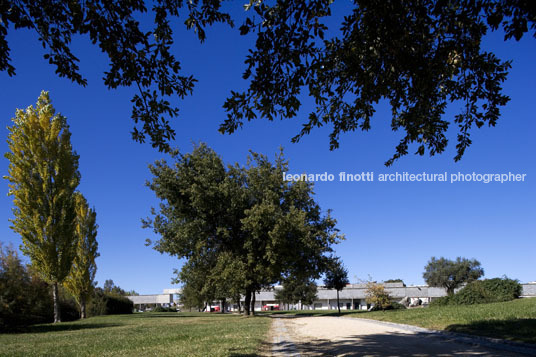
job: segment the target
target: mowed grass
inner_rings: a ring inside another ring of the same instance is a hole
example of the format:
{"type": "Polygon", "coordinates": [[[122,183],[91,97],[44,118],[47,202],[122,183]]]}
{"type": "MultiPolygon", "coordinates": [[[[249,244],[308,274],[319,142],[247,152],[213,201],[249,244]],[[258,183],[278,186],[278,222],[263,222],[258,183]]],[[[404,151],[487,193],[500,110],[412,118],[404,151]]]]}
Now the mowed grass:
{"type": "Polygon", "coordinates": [[[353,317],[372,319],[412,325],[439,330],[443,330],[511,340],[521,342],[536,344],[536,298],[525,298],[508,302],[459,306],[447,306],[417,309],[366,312],[346,315],[353,317]]]}
{"type": "Polygon", "coordinates": [[[263,317],[245,317],[227,314],[191,313],[136,313],[138,314],[94,317],[81,321],[31,326],[20,332],[0,334],[0,356],[26,356],[49,355],[74,356],[230,356],[255,355],[267,337],[271,318],[263,317]]]}

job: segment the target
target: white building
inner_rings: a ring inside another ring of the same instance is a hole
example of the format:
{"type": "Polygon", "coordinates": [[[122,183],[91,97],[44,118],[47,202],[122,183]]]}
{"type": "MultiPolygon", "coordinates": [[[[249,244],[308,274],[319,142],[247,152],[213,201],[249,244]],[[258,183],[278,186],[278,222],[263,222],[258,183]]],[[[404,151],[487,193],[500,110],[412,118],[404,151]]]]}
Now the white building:
{"type": "MultiPolygon", "coordinates": [[[[280,309],[281,310],[332,310],[337,309],[337,291],[332,289],[327,289],[323,287],[318,287],[317,298],[312,305],[293,304],[289,305],[280,303],[275,297],[275,291],[282,288],[276,285],[273,289],[259,292],[255,294],[255,311],[280,309]]],[[[434,299],[439,297],[446,296],[446,290],[442,288],[430,287],[425,285],[413,286],[406,286],[402,283],[384,283],[385,289],[393,299],[393,301],[399,301],[404,300],[413,305],[428,304],[434,299]]],[[[366,293],[367,289],[366,284],[348,284],[344,289],[339,292],[339,302],[341,310],[366,310],[371,307],[366,301],[366,293]]],[[[164,289],[163,294],[128,296],[137,308],[143,308],[147,304],[164,305],[179,304],[178,297],[182,289],[164,289]]],[[[531,283],[521,284],[523,289],[521,297],[536,297],[536,281],[531,283]]],[[[238,304],[227,302],[225,308],[226,311],[238,311],[238,304]]],[[[215,301],[207,305],[210,312],[210,307],[217,307],[221,308],[221,302],[215,301]]],[[[245,298],[242,295],[241,302],[243,308],[245,298]]]]}

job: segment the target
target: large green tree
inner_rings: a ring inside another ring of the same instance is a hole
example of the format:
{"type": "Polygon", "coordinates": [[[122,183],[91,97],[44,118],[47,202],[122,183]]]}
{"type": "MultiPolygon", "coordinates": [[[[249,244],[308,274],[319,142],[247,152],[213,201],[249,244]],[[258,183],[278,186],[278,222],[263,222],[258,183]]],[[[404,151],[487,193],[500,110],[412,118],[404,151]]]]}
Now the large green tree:
{"type": "Polygon", "coordinates": [[[96,214],[95,210],[90,208],[84,196],[80,193],[75,193],[76,225],[75,232],[77,239],[76,253],[69,276],[65,280],[64,285],[75,299],[79,306],[80,312],[80,316],[82,319],[86,318],[86,305],[93,292],[94,284],[94,280],[97,268],[95,260],[99,255],[98,250],[97,233],[96,214]]]}
{"type": "Polygon", "coordinates": [[[423,277],[426,283],[431,286],[445,288],[448,295],[453,295],[455,290],[464,283],[468,283],[478,279],[485,274],[480,262],[475,259],[470,259],[459,257],[454,260],[450,260],[442,257],[440,258],[432,257],[425,267],[423,277]]]}
{"type": "Polygon", "coordinates": [[[4,155],[9,161],[9,175],[4,177],[9,181],[9,195],[14,197],[12,229],[21,236],[23,244],[21,248],[22,252],[30,258],[33,266],[53,288],[54,310],[54,322],[60,322],[58,287],[70,272],[76,252],[77,238],[75,233],[76,217],[74,194],[80,179],[78,168],[78,155],[73,151],[70,140],[71,135],[65,117],[60,114],[56,114],[47,92],[42,92],[35,107],[31,106],[24,110],[17,109],[13,124],[9,129],[8,144],[10,151],[4,155]]]}
{"type": "Polygon", "coordinates": [[[282,174],[287,171],[287,164],[281,153],[273,164],[266,156],[252,153],[246,166],[224,166],[222,159],[212,150],[203,144],[194,148],[192,153],[181,155],[176,153],[174,166],[170,166],[164,161],[159,161],[150,167],[154,177],[149,186],[161,201],[159,212],[154,210],[154,218],[145,221],[145,226],[151,226],[161,237],[154,245],[156,249],[188,260],[178,277],[186,284],[190,279],[207,300],[229,297],[237,297],[241,292],[245,297],[245,313],[249,314],[254,303],[255,292],[281,281],[290,274],[307,272],[310,278],[318,278],[325,268],[332,245],[342,238],[335,228],[335,221],[329,214],[324,216],[313,198],[312,185],[305,182],[285,182],[282,174]]]}
{"type": "Polygon", "coordinates": [[[458,132],[456,161],[460,159],[471,142],[471,129],[485,125],[494,126],[509,98],[503,94],[501,86],[506,77],[510,63],[481,48],[482,39],[489,30],[503,29],[506,39],[518,40],[528,31],[536,33],[536,8],[531,0],[506,1],[502,0],[413,0],[407,1],[355,0],[341,23],[330,29],[326,25],[336,2],[332,0],[306,0],[248,1],[245,13],[226,11],[219,0],[166,1],[158,0],[149,4],[142,0],[82,1],[8,0],[0,3],[0,70],[15,75],[6,36],[11,30],[23,28],[35,31],[46,51],[45,58],[55,67],[58,75],[86,86],[86,80],[79,71],[78,60],[71,47],[72,36],[84,34],[108,56],[110,66],[104,75],[104,82],[110,88],[133,86],[139,90],[133,98],[132,118],[136,124],[132,134],[135,140],[142,142],[149,138],[153,146],[166,151],[175,133],[168,120],[179,113],[175,98],[190,95],[196,78],[183,72],[179,61],[173,54],[174,40],[172,22],[180,16],[187,28],[194,29],[200,41],[206,39],[206,27],[214,23],[224,23],[232,27],[235,20],[244,23],[239,28],[241,34],[256,36],[255,44],[245,59],[246,69],[243,76],[249,83],[244,92],[232,92],[224,106],[229,116],[220,128],[221,132],[232,133],[244,124],[245,120],[297,117],[305,93],[314,99],[316,107],[293,140],[297,141],[317,126],[331,125],[330,149],[339,147],[339,135],[344,132],[369,129],[376,105],[381,99],[389,102],[392,110],[391,126],[404,134],[388,164],[413,149],[418,155],[442,153],[447,145],[447,128],[455,124],[458,132]],[[445,118],[445,108],[449,102],[465,103],[462,111],[452,118],[445,118]],[[146,32],[139,19],[146,25],[152,22],[152,30],[146,32]]]}

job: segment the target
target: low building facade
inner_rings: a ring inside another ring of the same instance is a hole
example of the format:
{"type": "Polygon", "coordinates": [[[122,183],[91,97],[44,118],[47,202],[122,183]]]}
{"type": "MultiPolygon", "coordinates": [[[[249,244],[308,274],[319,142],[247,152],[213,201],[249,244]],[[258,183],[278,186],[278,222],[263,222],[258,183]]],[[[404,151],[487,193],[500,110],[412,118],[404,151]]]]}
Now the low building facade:
{"type": "MultiPolygon", "coordinates": [[[[337,291],[333,289],[327,289],[323,287],[318,287],[317,298],[311,305],[295,304],[281,304],[275,297],[275,291],[282,288],[280,286],[276,286],[268,291],[262,291],[255,294],[255,311],[270,310],[272,306],[277,306],[282,310],[333,310],[337,309],[337,291]]],[[[385,289],[394,301],[401,301],[405,300],[410,306],[427,305],[434,299],[448,295],[445,288],[431,287],[426,285],[412,286],[406,286],[402,283],[384,283],[385,289]]],[[[367,310],[372,306],[366,302],[366,297],[367,288],[366,284],[348,284],[343,290],[339,291],[339,303],[341,310],[367,310]]],[[[536,283],[527,283],[522,285],[522,293],[521,297],[536,297],[536,283]]],[[[238,311],[238,304],[230,304],[226,309],[230,311],[238,311]]],[[[245,303],[243,297],[241,303],[245,303]]]]}
{"type": "Polygon", "coordinates": [[[133,302],[135,308],[139,311],[143,311],[147,305],[156,306],[168,306],[173,304],[173,293],[165,293],[163,294],[140,295],[134,296],[125,296],[133,302]]]}
{"type": "MultiPolygon", "coordinates": [[[[255,294],[255,311],[272,310],[337,310],[337,291],[318,286],[317,299],[310,305],[300,304],[283,304],[275,298],[275,293],[282,286],[276,286],[269,290],[260,291],[255,294]]],[[[394,301],[404,301],[411,306],[427,305],[434,299],[448,295],[443,288],[431,287],[426,285],[406,286],[402,283],[384,283],[385,289],[394,301]]],[[[366,302],[367,284],[348,284],[343,290],[339,291],[339,305],[342,310],[367,310],[372,306],[366,302]]],[[[128,296],[137,309],[143,309],[145,305],[151,305],[168,306],[173,304],[180,305],[178,298],[181,292],[180,288],[164,289],[163,294],[128,296]]],[[[522,284],[522,297],[536,297],[536,282],[522,284]]],[[[207,304],[207,311],[211,311],[212,306],[222,308],[226,311],[237,311],[239,307],[236,303],[227,303],[224,308],[218,300],[207,304]]],[[[242,309],[246,299],[242,296],[241,301],[242,309]]]]}

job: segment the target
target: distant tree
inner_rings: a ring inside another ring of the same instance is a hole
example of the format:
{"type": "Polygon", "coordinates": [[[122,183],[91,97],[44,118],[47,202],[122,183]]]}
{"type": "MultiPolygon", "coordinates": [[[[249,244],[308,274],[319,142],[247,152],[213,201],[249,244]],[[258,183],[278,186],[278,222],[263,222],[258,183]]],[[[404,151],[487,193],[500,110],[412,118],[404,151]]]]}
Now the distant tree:
{"type": "Polygon", "coordinates": [[[108,294],[119,296],[127,296],[131,295],[135,296],[140,294],[133,290],[128,292],[116,285],[112,279],[107,279],[103,285],[103,293],[108,294]]]}
{"type": "Polygon", "coordinates": [[[335,289],[337,292],[337,301],[338,313],[340,314],[339,292],[349,283],[348,274],[347,270],[338,258],[333,260],[330,266],[326,272],[324,280],[324,284],[327,289],[335,289]]]}
{"type": "Polygon", "coordinates": [[[30,258],[34,268],[38,270],[46,281],[52,284],[54,305],[54,322],[60,322],[60,310],[58,292],[58,287],[70,272],[76,252],[77,237],[74,232],[76,220],[74,193],[80,179],[78,168],[78,155],[72,150],[69,128],[65,117],[56,113],[51,103],[48,92],[42,91],[35,107],[30,106],[25,110],[17,110],[13,126],[9,128],[8,144],[10,151],[4,155],[9,161],[9,175],[4,177],[9,181],[9,195],[14,196],[12,229],[22,237],[22,252],[30,258]]]}
{"type": "Polygon", "coordinates": [[[367,285],[366,295],[366,299],[367,303],[374,305],[374,309],[380,310],[384,310],[388,309],[392,306],[391,303],[391,297],[385,289],[385,285],[372,282],[368,282],[367,285]]]}
{"type": "MultiPolygon", "coordinates": [[[[325,23],[331,12],[333,0],[279,1],[273,2],[250,0],[238,18],[244,24],[238,28],[241,35],[256,34],[255,44],[245,59],[246,69],[242,76],[250,82],[245,92],[232,92],[224,105],[229,116],[219,129],[230,134],[248,121],[258,118],[291,118],[298,115],[304,90],[314,99],[316,106],[293,141],[297,141],[316,127],[331,125],[330,149],[338,147],[340,133],[358,130],[369,130],[376,105],[383,98],[390,103],[393,115],[391,127],[404,130],[404,135],[388,164],[407,153],[411,144],[418,145],[416,153],[423,156],[426,150],[432,155],[443,152],[447,143],[446,129],[453,124],[458,126],[457,161],[471,143],[470,134],[472,128],[495,124],[509,98],[502,93],[502,84],[506,78],[510,64],[481,49],[482,38],[489,30],[504,29],[506,40],[512,38],[519,40],[526,32],[535,30],[535,9],[530,1],[479,0],[475,1],[408,1],[358,0],[330,35],[325,23]],[[461,113],[450,120],[443,119],[448,102],[465,103],[461,113]]],[[[46,52],[44,56],[56,69],[57,74],[85,86],[87,82],[80,72],[71,41],[74,36],[85,35],[108,57],[110,66],[104,74],[104,83],[108,88],[133,87],[139,91],[132,99],[132,119],[137,124],[132,133],[134,139],[142,143],[149,138],[152,145],[160,150],[168,150],[175,133],[168,120],[178,115],[178,108],[171,100],[191,95],[196,79],[183,73],[180,63],[172,53],[174,22],[180,15],[188,29],[193,29],[202,43],[206,37],[206,27],[215,23],[235,25],[231,15],[221,10],[223,2],[207,0],[177,1],[108,1],[102,0],[55,2],[40,0],[6,0],[0,7],[0,70],[15,75],[7,39],[9,32],[25,29],[35,32],[46,52]]]]}
{"type": "Polygon", "coordinates": [[[86,200],[82,194],[77,193],[75,197],[76,203],[76,216],[77,216],[75,233],[78,239],[75,258],[69,275],[63,284],[75,299],[79,306],[80,312],[80,318],[86,318],[86,308],[87,300],[91,297],[94,286],[94,280],[97,268],[95,260],[99,256],[98,249],[98,244],[96,238],[97,234],[96,213],[94,209],[90,209],[86,200]]]}
{"type": "Polygon", "coordinates": [[[402,279],[396,278],[398,279],[389,279],[384,281],[384,283],[401,283],[405,285],[404,281],[402,279]]]}
{"type": "Polygon", "coordinates": [[[306,305],[312,305],[317,298],[317,285],[312,279],[298,279],[291,277],[284,280],[282,285],[282,289],[275,290],[275,299],[286,304],[294,304],[299,302],[301,306],[306,305]]]}
{"type": "Polygon", "coordinates": [[[464,283],[468,283],[478,279],[484,275],[484,271],[480,264],[481,263],[474,259],[470,260],[462,257],[457,257],[455,261],[441,257],[441,258],[432,257],[425,267],[425,271],[423,274],[423,278],[428,285],[435,287],[441,287],[446,289],[449,296],[454,294],[454,290],[464,283]]]}
{"type": "Polygon", "coordinates": [[[108,293],[112,292],[115,287],[116,289],[116,287],[112,279],[106,279],[103,285],[103,291],[107,293],[108,293]]]}

